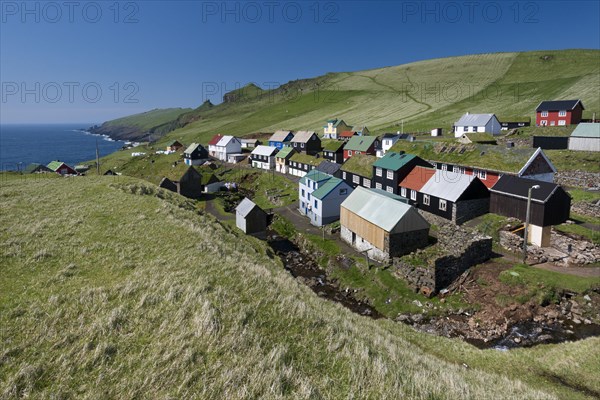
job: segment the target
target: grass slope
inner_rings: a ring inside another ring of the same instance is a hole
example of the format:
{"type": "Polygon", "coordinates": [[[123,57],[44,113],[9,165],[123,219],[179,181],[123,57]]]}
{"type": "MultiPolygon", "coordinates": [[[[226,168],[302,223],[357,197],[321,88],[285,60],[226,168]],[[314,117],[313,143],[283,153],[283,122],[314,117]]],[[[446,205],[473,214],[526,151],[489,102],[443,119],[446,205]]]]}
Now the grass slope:
{"type": "Polygon", "coordinates": [[[140,130],[145,131],[171,121],[175,119],[182,114],[193,110],[186,108],[187,109],[179,108],[169,108],[167,109],[157,109],[109,121],[102,125],[109,127],[116,127],[123,126],[140,128],[140,130]]]}
{"type": "Polygon", "coordinates": [[[506,352],[481,351],[459,341],[420,334],[401,324],[357,316],[336,304],[324,301],[289,275],[261,241],[245,237],[197,211],[195,203],[132,178],[110,177],[50,179],[14,178],[3,173],[0,189],[0,255],[2,271],[0,282],[0,398],[348,398],[479,399],[522,398],[532,399],[587,398],[576,386],[600,392],[598,356],[599,339],[506,352]]]}

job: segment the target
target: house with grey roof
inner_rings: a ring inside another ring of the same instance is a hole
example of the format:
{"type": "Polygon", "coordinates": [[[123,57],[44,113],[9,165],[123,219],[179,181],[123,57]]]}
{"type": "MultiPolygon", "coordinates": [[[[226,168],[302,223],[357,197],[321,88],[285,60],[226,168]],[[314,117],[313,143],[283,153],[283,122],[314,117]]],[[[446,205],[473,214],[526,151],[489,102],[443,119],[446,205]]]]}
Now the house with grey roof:
{"type": "Polygon", "coordinates": [[[258,145],[251,153],[250,158],[250,162],[252,167],[262,169],[270,170],[274,168],[275,164],[275,157],[278,152],[277,148],[272,146],[258,145]]]}
{"type": "Polygon", "coordinates": [[[317,134],[313,131],[298,131],[291,140],[290,142],[295,151],[299,153],[303,153],[309,155],[315,155],[321,152],[321,140],[317,134]]]}
{"type": "Polygon", "coordinates": [[[359,251],[364,252],[371,258],[380,261],[385,261],[393,257],[398,257],[427,246],[430,225],[417,210],[400,197],[380,190],[357,187],[340,206],[341,238],[359,251]]]}
{"type": "Polygon", "coordinates": [[[278,130],[270,137],[268,141],[268,145],[277,148],[279,151],[293,139],[294,135],[292,131],[286,130],[278,130]]]}
{"type": "Polygon", "coordinates": [[[464,133],[475,132],[486,132],[496,136],[501,133],[501,124],[495,115],[496,114],[471,114],[467,112],[454,124],[453,129],[456,138],[462,137],[464,133]]]}
{"type": "Polygon", "coordinates": [[[244,198],[240,204],[236,208],[236,226],[246,234],[261,238],[265,238],[268,224],[268,214],[248,198],[244,198]]]}
{"type": "Polygon", "coordinates": [[[198,143],[192,143],[184,152],[184,158],[185,164],[190,166],[195,165],[200,165],[207,161],[209,157],[209,154],[205,147],[198,143]]]}
{"type": "Polygon", "coordinates": [[[570,150],[589,151],[600,152],[600,123],[580,123],[572,133],[569,139],[568,148],[570,150]]]}
{"type": "Polygon", "coordinates": [[[490,192],[477,176],[436,169],[423,186],[418,190],[410,190],[410,196],[407,196],[407,190],[401,186],[400,195],[408,199],[409,203],[424,211],[452,221],[457,225],[489,212],[490,192]]]}
{"type": "Polygon", "coordinates": [[[352,188],[343,180],[319,171],[315,169],[310,171],[303,177],[299,180],[299,210],[301,214],[307,216],[310,220],[311,224],[318,226],[325,225],[337,221],[340,215],[340,205],[348,196],[352,192],[352,188]]]}

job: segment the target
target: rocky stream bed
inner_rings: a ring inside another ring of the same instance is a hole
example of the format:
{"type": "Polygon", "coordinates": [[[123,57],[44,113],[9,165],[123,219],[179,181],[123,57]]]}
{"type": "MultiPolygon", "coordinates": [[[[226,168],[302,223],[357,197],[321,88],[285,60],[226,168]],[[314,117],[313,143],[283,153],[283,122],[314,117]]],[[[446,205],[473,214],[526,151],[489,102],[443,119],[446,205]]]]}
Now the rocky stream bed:
{"type": "MultiPolygon", "coordinates": [[[[474,276],[465,280],[461,286],[467,302],[477,298],[481,308],[475,311],[461,310],[449,312],[442,316],[430,316],[427,309],[435,307],[431,303],[414,301],[415,305],[422,307],[422,313],[398,315],[394,320],[407,324],[420,331],[441,336],[462,339],[480,348],[495,348],[499,350],[506,350],[519,347],[529,347],[539,344],[572,341],[600,335],[600,326],[585,316],[597,311],[600,300],[600,289],[584,295],[585,304],[579,304],[574,298],[574,293],[562,293],[559,304],[538,305],[532,301],[521,305],[512,304],[500,308],[488,294],[491,289],[477,284],[474,276]]],[[[376,319],[385,317],[366,301],[357,298],[357,290],[340,288],[336,281],[329,278],[313,257],[300,249],[296,244],[281,236],[270,233],[267,239],[270,246],[281,259],[285,268],[290,274],[313,290],[318,296],[338,303],[358,314],[376,319]]],[[[498,273],[491,268],[487,273],[498,273]]],[[[349,264],[353,261],[346,259],[349,264]]]]}

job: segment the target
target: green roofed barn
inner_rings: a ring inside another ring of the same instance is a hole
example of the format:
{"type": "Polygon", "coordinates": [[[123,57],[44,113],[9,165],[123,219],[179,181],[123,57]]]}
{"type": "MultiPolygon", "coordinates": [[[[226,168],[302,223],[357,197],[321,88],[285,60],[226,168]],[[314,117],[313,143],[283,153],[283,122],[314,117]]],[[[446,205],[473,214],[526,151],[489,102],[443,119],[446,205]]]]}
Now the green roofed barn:
{"type": "Polygon", "coordinates": [[[572,133],[569,139],[569,144],[568,146],[569,150],[589,151],[600,152],[600,123],[580,123],[572,133]]]}
{"type": "Polygon", "coordinates": [[[409,253],[428,244],[429,223],[423,218],[415,208],[399,200],[397,196],[385,192],[357,187],[353,192],[341,205],[340,218],[342,239],[347,242],[361,252],[366,251],[370,258],[382,261],[409,253]]]}

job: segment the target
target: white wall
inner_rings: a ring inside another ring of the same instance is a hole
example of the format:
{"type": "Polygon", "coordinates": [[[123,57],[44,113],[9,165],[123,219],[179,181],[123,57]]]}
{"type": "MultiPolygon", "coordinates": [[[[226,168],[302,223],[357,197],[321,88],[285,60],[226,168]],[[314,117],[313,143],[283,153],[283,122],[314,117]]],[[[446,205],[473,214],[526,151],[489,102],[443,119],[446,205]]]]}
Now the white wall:
{"type": "Polygon", "coordinates": [[[575,137],[569,138],[568,150],[588,151],[592,151],[599,152],[600,150],[600,139],[590,138],[575,137]]]}

